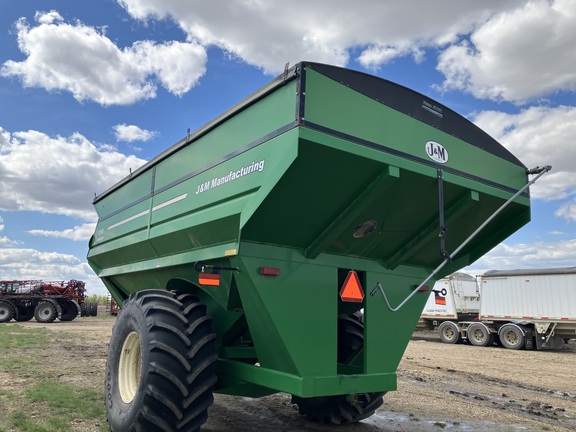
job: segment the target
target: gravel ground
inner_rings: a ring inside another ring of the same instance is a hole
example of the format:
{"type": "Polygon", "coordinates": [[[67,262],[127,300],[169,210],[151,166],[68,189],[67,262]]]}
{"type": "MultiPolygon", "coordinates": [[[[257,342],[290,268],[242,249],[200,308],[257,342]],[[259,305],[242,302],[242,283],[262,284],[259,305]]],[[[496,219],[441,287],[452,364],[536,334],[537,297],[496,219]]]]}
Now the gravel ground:
{"type": "MultiPolygon", "coordinates": [[[[440,343],[436,335],[428,330],[415,333],[407,348],[398,371],[398,390],[384,396],[384,405],[371,417],[357,424],[337,427],[315,425],[302,418],[291,403],[289,395],[278,394],[259,399],[217,395],[203,430],[207,432],[300,431],[350,431],[361,432],[376,431],[421,432],[446,430],[460,431],[576,431],[576,343],[561,351],[515,351],[497,347],[483,348],[466,345],[448,345],[440,343]]],[[[88,376],[89,385],[96,388],[103,385],[107,346],[112,330],[114,319],[80,318],[72,322],[43,325],[35,322],[23,323],[28,327],[44,327],[53,331],[55,343],[35,354],[44,357],[46,367],[58,369],[60,381],[73,381],[75,375],[67,374],[66,370],[84,370],[88,376]],[[60,332],[75,333],[78,337],[59,341],[60,332]]],[[[5,389],[15,386],[25,386],[30,383],[0,373],[0,386],[5,389]]],[[[78,431],[98,430],[98,425],[79,425],[78,431]]],[[[3,409],[11,408],[3,404],[3,409]]]]}

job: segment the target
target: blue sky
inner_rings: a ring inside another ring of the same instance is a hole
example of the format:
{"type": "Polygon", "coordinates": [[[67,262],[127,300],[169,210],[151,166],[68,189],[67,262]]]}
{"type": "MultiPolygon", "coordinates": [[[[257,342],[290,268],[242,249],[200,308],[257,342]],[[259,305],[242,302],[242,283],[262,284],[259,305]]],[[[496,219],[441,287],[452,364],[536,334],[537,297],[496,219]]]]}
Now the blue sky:
{"type": "Polygon", "coordinates": [[[91,199],[184,136],[188,128],[195,130],[274,78],[288,62],[317,61],[358,69],[397,82],[429,96],[474,121],[519,157],[528,167],[551,164],[554,169],[531,188],[533,199],[532,222],[466,270],[475,275],[489,269],[576,266],[576,45],[576,0],[469,2],[459,0],[386,2],[368,0],[355,2],[336,0],[279,2],[251,0],[201,2],[169,0],[95,0],[88,2],[65,0],[45,2],[22,0],[0,3],[0,279],[86,280],[89,293],[102,294],[106,291],[86,264],[87,243],[96,223],[91,199]]]}

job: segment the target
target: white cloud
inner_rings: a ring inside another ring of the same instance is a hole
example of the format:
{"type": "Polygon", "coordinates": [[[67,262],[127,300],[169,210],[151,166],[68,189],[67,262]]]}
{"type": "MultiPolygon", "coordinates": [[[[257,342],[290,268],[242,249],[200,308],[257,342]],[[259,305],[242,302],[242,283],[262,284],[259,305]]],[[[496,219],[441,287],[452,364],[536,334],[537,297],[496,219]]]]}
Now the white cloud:
{"type": "Polygon", "coordinates": [[[476,115],[474,121],[478,126],[490,134],[507,148],[515,155],[529,168],[546,165],[552,165],[552,171],[546,174],[531,187],[532,197],[550,200],[564,199],[576,193],[576,178],[574,164],[576,157],[576,107],[559,106],[555,108],[535,106],[522,111],[518,114],[510,114],[493,111],[486,111],[476,115]]]}
{"type": "Polygon", "coordinates": [[[553,242],[537,242],[530,244],[522,244],[508,245],[504,243],[497,246],[470,266],[464,270],[472,274],[480,274],[486,271],[496,269],[501,270],[505,270],[527,268],[540,268],[573,267],[576,254],[576,239],[553,242]]]}
{"type": "MultiPolygon", "coordinates": [[[[6,236],[0,236],[0,247],[13,247],[21,244],[21,242],[12,240],[6,236]]],[[[5,225],[2,216],[0,216],[0,232],[4,231],[5,225]]]]}
{"type": "Polygon", "coordinates": [[[137,126],[133,125],[120,124],[113,127],[115,134],[116,140],[119,141],[131,142],[136,141],[147,141],[151,139],[157,135],[157,133],[153,131],[142,129],[137,126]]]}
{"type": "MultiPolygon", "coordinates": [[[[10,269],[14,269],[21,274],[21,279],[32,278],[41,278],[40,275],[33,276],[25,270],[32,264],[44,265],[47,268],[53,266],[68,267],[84,265],[76,256],[54,252],[41,252],[33,249],[23,248],[11,248],[9,249],[0,249],[0,266],[3,270],[10,269]]],[[[42,270],[42,274],[51,274],[52,270],[42,270]]]]}
{"type": "Polygon", "coordinates": [[[35,17],[36,20],[41,24],[51,24],[55,22],[62,22],[63,20],[62,16],[57,12],[57,11],[53,10],[51,11],[46,13],[42,12],[36,12],[35,17]]]}
{"type": "Polygon", "coordinates": [[[351,49],[359,48],[363,51],[359,59],[364,66],[373,69],[395,57],[412,54],[418,60],[422,58],[421,48],[427,46],[438,47],[455,39],[458,34],[470,32],[472,28],[500,11],[507,10],[522,4],[520,0],[505,0],[488,4],[484,2],[463,2],[459,0],[444,0],[442,4],[412,0],[397,2],[387,2],[376,0],[353,2],[342,0],[321,1],[295,0],[289,3],[254,0],[229,2],[224,0],[200,2],[184,2],[180,0],[116,0],[137,20],[172,19],[189,35],[189,39],[197,41],[203,46],[217,46],[250,64],[261,68],[268,73],[279,73],[286,62],[296,63],[301,60],[319,61],[343,66],[348,63],[351,49]]]}
{"type": "Polygon", "coordinates": [[[556,217],[561,217],[565,219],[570,222],[576,222],[576,199],[569,202],[567,202],[561,205],[558,210],[554,213],[556,217]]]}
{"type": "Polygon", "coordinates": [[[424,59],[424,53],[421,47],[413,46],[409,43],[399,43],[398,45],[394,46],[373,45],[362,52],[358,59],[363,66],[369,69],[376,69],[381,65],[386,63],[398,57],[407,56],[412,56],[416,63],[421,63],[424,59]]]}
{"type": "Polygon", "coordinates": [[[5,236],[1,236],[0,239],[0,246],[3,247],[11,247],[16,246],[21,244],[21,242],[12,240],[5,236]]]}
{"type": "Polygon", "coordinates": [[[111,150],[107,147],[99,148],[79,133],[75,133],[69,137],[51,137],[36,130],[26,132],[12,132],[10,141],[0,148],[0,209],[9,211],[26,210],[65,215],[92,221],[97,218],[91,204],[95,194],[102,192],[137,168],[142,165],[145,161],[134,156],[127,156],[111,150]]]}
{"type": "Polygon", "coordinates": [[[10,140],[10,133],[6,131],[1,127],[0,128],[0,153],[2,153],[2,149],[4,146],[9,144],[10,140]]]}
{"type": "Polygon", "coordinates": [[[66,229],[62,231],[40,230],[29,230],[28,232],[33,235],[57,238],[63,238],[70,239],[76,241],[88,241],[94,232],[96,225],[95,223],[88,223],[80,226],[76,226],[70,229],[66,229]]]}
{"type": "Polygon", "coordinates": [[[446,77],[442,88],[467,91],[479,98],[513,101],[520,104],[532,99],[563,90],[576,91],[576,69],[573,62],[576,57],[576,25],[576,0],[532,0],[525,3],[522,7],[495,15],[471,34],[470,41],[463,41],[446,49],[439,57],[438,68],[446,77]]]}
{"type": "Polygon", "coordinates": [[[178,96],[187,93],[206,72],[207,49],[215,45],[230,55],[271,74],[281,72],[286,62],[295,63],[301,60],[319,61],[344,66],[348,64],[352,52],[358,52],[358,62],[365,68],[374,70],[399,57],[410,56],[418,63],[424,59],[427,47],[442,50],[437,68],[446,76],[442,88],[469,91],[477,97],[520,102],[561,90],[576,91],[576,74],[571,61],[576,55],[576,26],[572,25],[576,17],[576,0],[504,0],[497,2],[463,2],[459,0],[443,0],[441,7],[435,2],[412,0],[389,2],[370,0],[355,2],[340,0],[314,2],[295,0],[289,4],[256,0],[231,2],[221,0],[206,2],[183,2],[179,0],[116,0],[132,17],[139,20],[172,19],[189,36],[185,42],[170,40],[158,43],[147,39],[122,48],[106,36],[103,30],[79,22],[69,23],[56,11],[36,14],[36,25],[32,26],[23,18],[16,23],[20,50],[28,57],[23,61],[6,61],[0,71],[3,76],[20,78],[24,86],[41,87],[51,91],[68,91],[79,101],[92,100],[103,105],[126,104],[155,97],[159,85],[178,96]]]}
{"type": "Polygon", "coordinates": [[[182,95],[191,89],[205,72],[206,52],[198,43],[173,41],[159,45],[149,41],[139,41],[132,46],[121,49],[100,30],[77,22],[73,24],[66,23],[56,11],[36,14],[37,26],[31,27],[23,17],[16,24],[19,48],[27,57],[23,62],[7,60],[0,70],[2,77],[19,77],[25,87],[40,87],[50,91],[68,91],[79,101],[92,100],[102,105],[129,104],[156,96],[157,82],[175,95],[182,95]]]}
{"type": "MultiPolygon", "coordinates": [[[[0,247],[12,247],[20,244],[22,243],[18,241],[14,241],[10,239],[6,236],[0,236],[0,247]]],[[[0,232],[2,232],[3,231],[5,227],[3,218],[0,215],[0,232]]]]}
{"type": "Polygon", "coordinates": [[[66,281],[72,279],[85,281],[88,294],[106,295],[107,292],[101,281],[96,277],[87,263],[72,255],[55,252],[42,252],[34,249],[26,248],[0,248],[0,273],[5,280],[33,280],[56,281],[66,281]]]}

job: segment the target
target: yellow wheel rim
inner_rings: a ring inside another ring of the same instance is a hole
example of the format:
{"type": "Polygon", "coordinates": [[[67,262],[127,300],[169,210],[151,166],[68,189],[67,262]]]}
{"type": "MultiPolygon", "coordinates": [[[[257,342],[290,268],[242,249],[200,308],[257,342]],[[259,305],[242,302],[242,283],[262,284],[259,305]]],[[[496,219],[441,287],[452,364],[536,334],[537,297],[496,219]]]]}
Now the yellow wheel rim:
{"type": "Polygon", "coordinates": [[[118,379],[120,396],[125,403],[131,403],[136,395],[140,379],[142,357],[141,357],[140,338],[136,332],[131,332],[126,338],[123,344],[119,360],[118,379]]]}

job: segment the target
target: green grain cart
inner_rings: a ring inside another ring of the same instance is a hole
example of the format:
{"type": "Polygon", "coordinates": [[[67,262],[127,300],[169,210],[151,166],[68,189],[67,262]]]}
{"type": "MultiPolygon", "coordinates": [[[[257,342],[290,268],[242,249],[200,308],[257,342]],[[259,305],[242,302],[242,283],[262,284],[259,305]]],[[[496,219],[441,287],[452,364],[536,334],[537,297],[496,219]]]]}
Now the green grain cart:
{"type": "Polygon", "coordinates": [[[89,263],[122,308],[112,334],[106,370],[106,406],[111,431],[197,431],[205,421],[215,393],[258,397],[278,392],[289,393],[303,416],[320,423],[352,423],[372,415],[382,403],[382,395],[397,388],[396,370],[435,280],[470,264],[530,220],[529,175],[550,169],[530,171],[506,149],[463,117],[425,96],[385,80],[356,71],[302,61],[225,113],[191,134],[94,199],[99,219],[88,253],[89,263]]]}

